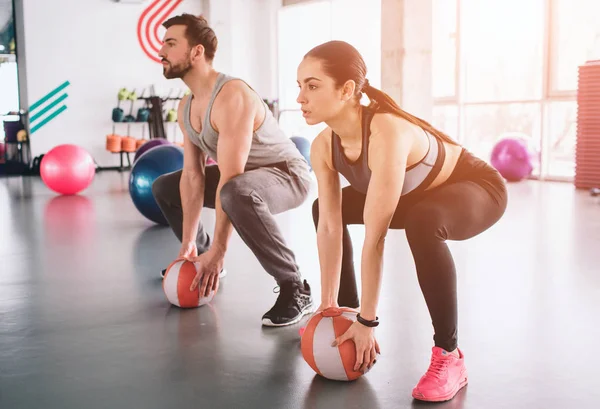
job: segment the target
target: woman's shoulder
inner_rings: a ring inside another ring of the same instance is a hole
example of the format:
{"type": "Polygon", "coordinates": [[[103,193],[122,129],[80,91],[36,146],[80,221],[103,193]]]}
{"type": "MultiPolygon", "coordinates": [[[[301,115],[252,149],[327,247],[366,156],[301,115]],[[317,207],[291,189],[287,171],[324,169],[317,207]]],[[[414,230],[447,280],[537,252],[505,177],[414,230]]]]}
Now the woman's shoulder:
{"type": "Polygon", "coordinates": [[[426,136],[420,127],[403,118],[391,113],[375,113],[370,125],[371,135],[369,139],[370,150],[374,149],[379,151],[392,152],[405,152],[407,155],[415,147],[426,142],[426,136]]]}
{"type": "Polygon", "coordinates": [[[399,133],[412,132],[417,126],[409,121],[399,116],[392,113],[386,113],[376,112],[373,116],[370,126],[372,133],[385,133],[387,134],[391,132],[395,134],[399,133]]]}
{"type": "Polygon", "coordinates": [[[331,140],[332,132],[331,128],[327,126],[317,134],[317,135],[313,141],[312,145],[317,147],[318,148],[322,148],[327,147],[331,145],[331,140]]]}
{"type": "Polygon", "coordinates": [[[318,160],[324,160],[330,166],[332,166],[330,162],[331,154],[331,141],[332,131],[330,127],[327,127],[320,131],[311,144],[311,159],[318,160]]]}

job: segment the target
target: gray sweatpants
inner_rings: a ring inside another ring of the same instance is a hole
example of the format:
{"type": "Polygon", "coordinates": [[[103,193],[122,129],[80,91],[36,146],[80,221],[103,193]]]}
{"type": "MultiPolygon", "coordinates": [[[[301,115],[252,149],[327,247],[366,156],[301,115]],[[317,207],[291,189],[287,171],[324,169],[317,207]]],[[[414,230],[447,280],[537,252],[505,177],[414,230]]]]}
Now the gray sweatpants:
{"type": "MultiPolygon", "coordinates": [[[[286,281],[299,279],[300,275],[293,251],[288,247],[273,215],[298,207],[306,200],[310,187],[309,167],[305,162],[295,160],[277,163],[272,166],[247,171],[227,182],[221,190],[221,205],[238,234],[255,255],[267,273],[273,276],[278,285],[286,281]]],[[[182,230],[183,212],[179,184],[182,171],[178,171],[158,177],[152,187],[153,194],[161,210],[178,239],[182,241],[182,230]]],[[[204,207],[215,209],[216,191],[220,176],[218,165],[206,166],[204,201],[204,207]]],[[[210,248],[210,238],[200,222],[197,238],[197,246],[199,255],[210,248]]]]}

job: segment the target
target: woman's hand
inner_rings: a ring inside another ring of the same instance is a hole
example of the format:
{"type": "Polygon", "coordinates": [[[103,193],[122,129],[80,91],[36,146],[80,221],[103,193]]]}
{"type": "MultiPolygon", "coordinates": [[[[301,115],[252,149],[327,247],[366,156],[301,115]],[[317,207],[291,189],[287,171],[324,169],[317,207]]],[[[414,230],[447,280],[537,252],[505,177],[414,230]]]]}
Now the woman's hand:
{"type": "Polygon", "coordinates": [[[380,350],[379,345],[374,336],[373,328],[368,327],[356,321],[349,328],[346,332],[339,337],[332,343],[332,347],[340,345],[349,340],[354,341],[356,348],[356,362],[354,367],[354,371],[359,371],[364,373],[372,367],[376,363],[377,354],[380,354],[380,350]]]}
{"type": "Polygon", "coordinates": [[[332,308],[339,308],[339,305],[336,303],[332,304],[330,303],[326,303],[322,302],[319,307],[315,310],[315,314],[325,310],[325,309],[332,308]]]}

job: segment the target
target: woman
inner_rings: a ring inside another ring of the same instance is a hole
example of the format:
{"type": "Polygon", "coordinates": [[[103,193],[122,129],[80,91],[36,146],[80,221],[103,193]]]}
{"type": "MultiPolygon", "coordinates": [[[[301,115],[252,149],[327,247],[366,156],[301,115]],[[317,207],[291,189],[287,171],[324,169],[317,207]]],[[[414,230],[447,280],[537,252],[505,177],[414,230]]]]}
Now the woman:
{"type": "Polygon", "coordinates": [[[335,306],[359,307],[354,270],[352,245],[347,228],[348,224],[365,224],[365,231],[361,267],[362,290],[358,320],[333,345],[352,339],[358,348],[356,370],[367,371],[375,362],[379,349],[372,328],[378,324],[377,312],[385,237],[389,228],[404,229],[414,258],[420,286],[430,313],[435,333],[430,366],[413,390],[413,398],[429,401],[450,400],[467,382],[464,355],[457,345],[457,306],[455,266],[445,240],[466,240],[486,230],[500,219],[506,209],[507,195],[504,181],[498,172],[426,122],[401,110],[391,97],[368,84],[365,62],[357,50],[346,42],[332,41],[316,47],[306,54],[298,69],[299,101],[307,125],[325,122],[329,126],[317,136],[311,147],[311,160],[318,182],[318,197],[313,206],[321,271],[322,299],[318,311],[335,306]],[[338,174],[342,174],[352,185],[341,189],[338,174]],[[360,104],[363,93],[372,101],[368,107],[360,104]]]}

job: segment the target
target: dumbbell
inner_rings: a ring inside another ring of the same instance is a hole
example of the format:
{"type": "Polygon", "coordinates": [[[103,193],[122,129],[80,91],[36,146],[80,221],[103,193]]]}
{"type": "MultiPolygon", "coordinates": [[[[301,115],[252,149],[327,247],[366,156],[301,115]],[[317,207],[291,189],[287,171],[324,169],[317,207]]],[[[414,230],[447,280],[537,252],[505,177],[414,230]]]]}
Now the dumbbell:
{"type": "Polygon", "coordinates": [[[127,95],[127,100],[131,101],[130,109],[130,113],[124,118],[124,122],[135,122],[136,118],[132,115],[134,102],[138,99],[135,89],[127,95]]]}
{"type": "Polygon", "coordinates": [[[177,122],[177,110],[173,109],[170,109],[167,113],[167,122],[177,122]]]}
{"type": "Polygon", "coordinates": [[[121,102],[126,100],[130,97],[130,92],[125,88],[121,88],[118,92],[117,99],[118,97],[118,106],[112,110],[112,121],[117,122],[124,122],[124,112],[120,107],[121,102]]]}
{"type": "Polygon", "coordinates": [[[118,93],[118,101],[122,101],[127,100],[130,94],[128,90],[125,88],[121,88],[118,93]]]}

